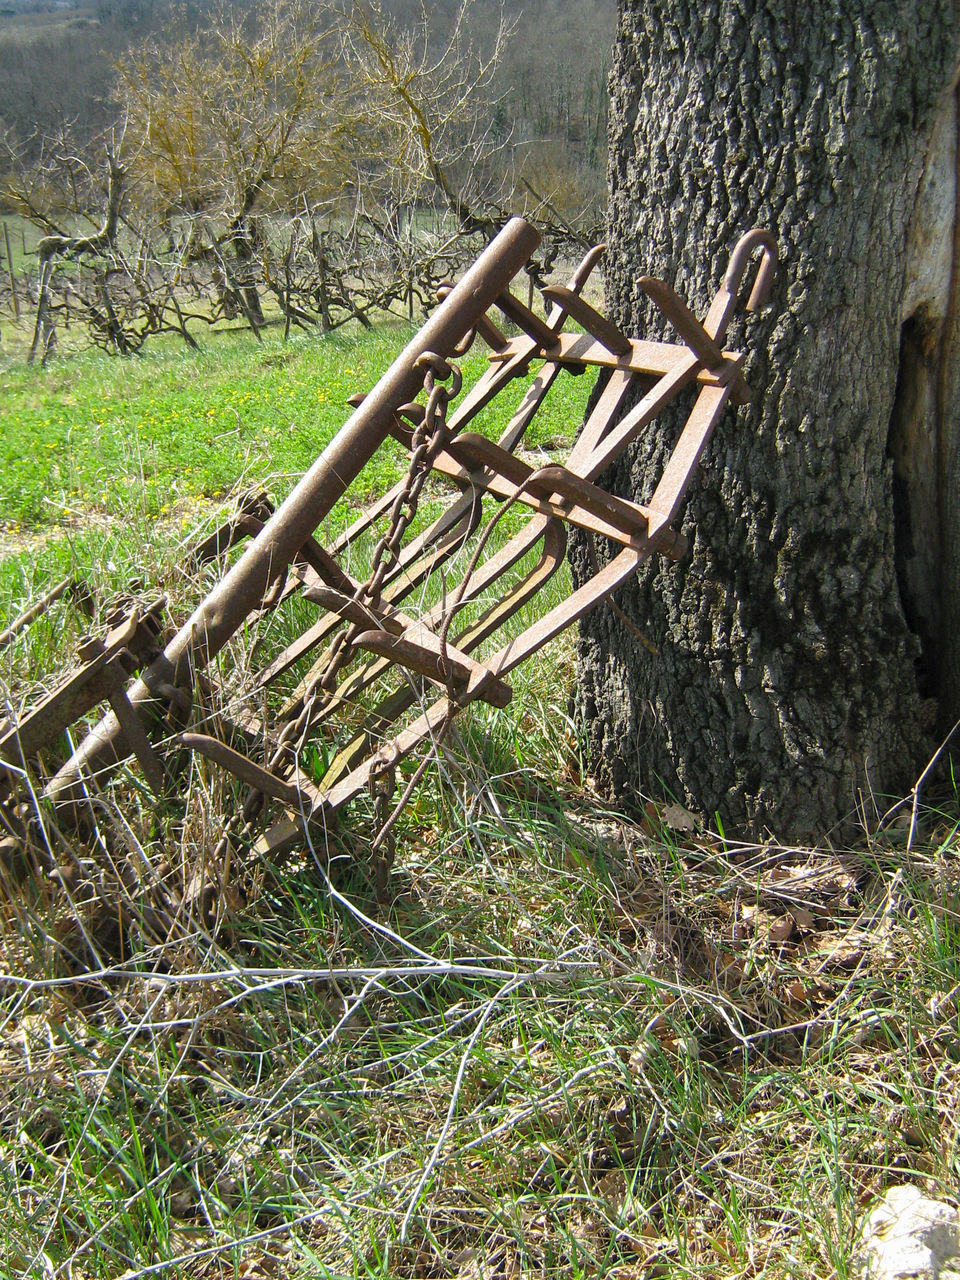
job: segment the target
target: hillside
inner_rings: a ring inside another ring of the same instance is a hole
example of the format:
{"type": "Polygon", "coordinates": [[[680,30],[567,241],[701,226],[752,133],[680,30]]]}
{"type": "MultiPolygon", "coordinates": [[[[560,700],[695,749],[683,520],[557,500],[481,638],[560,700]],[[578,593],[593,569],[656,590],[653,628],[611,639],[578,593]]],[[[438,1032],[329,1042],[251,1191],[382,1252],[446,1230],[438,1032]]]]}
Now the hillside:
{"type": "MultiPolygon", "coordinates": [[[[65,130],[82,146],[119,121],[114,92],[116,60],[132,49],[151,43],[162,45],[213,21],[215,6],[203,0],[181,5],[169,0],[101,0],[93,4],[39,4],[31,0],[6,0],[0,8],[0,82],[5,86],[0,111],[0,134],[21,156],[38,156],[43,140],[65,130]]],[[[536,173],[544,184],[575,181],[587,191],[602,192],[604,184],[607,98],[606,77],[615,24],[616,0],[595,0],[572,7],[557,0],[507,0],[502,10],[515,29],[499,66],[496,87],[498,102],[489,126],[510,152],[509,159],[529,175],[536,173]]],[[[495,6],[476,6],[470,16],[470,37],[479,49],[487,48],[495,37],[500,10],[495,6]]],[[[413,0],[386,0],[383,7],[403,31],[423,23],[423,9],[413,0]]],[[[459,6],[449,0],[428,5],[430,33],[438,43],[452,26],[459,6]]]]}

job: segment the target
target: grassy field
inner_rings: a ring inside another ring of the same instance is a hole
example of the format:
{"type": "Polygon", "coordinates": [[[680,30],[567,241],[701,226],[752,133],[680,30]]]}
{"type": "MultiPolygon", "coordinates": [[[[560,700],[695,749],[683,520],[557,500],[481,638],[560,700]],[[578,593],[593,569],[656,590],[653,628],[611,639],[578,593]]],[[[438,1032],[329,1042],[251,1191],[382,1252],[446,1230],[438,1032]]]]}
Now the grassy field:
{"type": "Polygon", "coordinates": [[[93,352],[38,370],[19,363],[5,368],[0,384],[5,410],[0,508],[8,535],[48,530],[90,516],[127,519],[132,510],[150,519],[194,511],[197,504],[221,499],[248,480],[282,486],[301,474],[350,413],[345,397],[358,390],[368,390],[408,335],[394,328],[372,337],[331,335],[324,343],[251,344],[249,334],[218,334],[198,356],[176,349],[151,348],[135,361],[121,362],[93,352]]]}
{"type": "MultiPolygon", "coordinates": [[[[251,487],[264,487],[274,499],[281,499],[349,416],[348,395],[369,390],[412,334],[402,325],[387,325],[373,333],[336,331],[319,342],[297,337],[285,344],[273,330],[262,344],[253,343],[248,332],[218,333],[198,354],[160,343],[128,362],[91,351],[55,361],[44,369],[26,366],[23,329],[6,344],[12,355],[0,363],[0,589],[0,608],[13,612],[57,576],[68,572],[93,573],[103,585],[123,588],[125,575],[143,576],[137,565],[144,539],[163,557],[159,543],[174,551],[208,523],[230,495],[251,487]]],[[[568,394],[550,401],[528,436],[529,448],[568,444],[581,419],[590,380],[571,380],[568,394]]],[[[388,445],[360,476],[360,494],[373,498],[402,475],[401,447],[388,445]]],[[[493,434],[505,427],[509,410],[495,406],[485,420],[493,434]]],[[[486,360],[478,350],[465,361],[465,372],[474,378],[486,360]]],[[[334,529],[357,514],[344,504],[332,515],[334,529]]]]}
{"type": "MultiPolygon", "coordinates": [[[[960,870],[956,789],[946,785],[917,808],[864,804],[862,841],[846,850],[735,844],[677,808],[649,804],[641,818],[611,812],[592,790],[567,703],[575,675],[572,638],[563,637],[517,677],[510,707],[474,709],[462,718],[400,822],[389,903],[377,902],[365,865],[371,815],[363,803],[283,866],[222,866],[214,919],[187,907],[173,932],[157,932],[130,885],[132,863],[180,887],[183,901],[236,797],[214,772],[194,766],[181,795],[153,804],[132,772],[96,800],[96,832],[42,874],[16,882],[0,862],[0,1276],[69,1278],[226,1277],[623,1278],[851,1277],[857,1225],[873,1196],[895,1182],[955,1196],[960,1155],[960,870]]],[[[171,347],[127,363],[87,354],[29,371],[11,354],[0,372],[2,430],[0,620],[65,570],[87,574],[103,597],[139,577],[167,592],[182,617],[201,588],[182,568],[183,545],[230,490],[257,482],[280,496],[345,418],[344,396],[368,388],[408,334],[402,329],[258,347],[245,335],[222,336],[194,357],[171,347]]],[[[66,607],[2,655],[1,673],[10,699],[69,652],[81,625],[66,607]]],[[[588,388],[580,378],[539,427],[533,445],[563,450],[578,422],[588,388]]],[[[368,474],[371,495],[398,474],[396,454],[368,474]]]]}
{"type": "MultiPolygon", "coordinates": [[[[48,368],[28,367],[21,358],[25,343],[14,344],[15,358],[0,361],[0,417],[3,455],[0,482],[0,520],[7,534],[30,533],[70,523],[76,512],[128,517],[131,508],[151,518],[168,514],[173,507],[220,499],[247,481],[282,487],[298,477],[349,416],[348,395],[369,390],[413,333],[397,323],[370,332],[338,330],[319,341],[300,336],[283,343],[275,330],[258,346],[246,331],[215,333],[202,351],[193,354],[174,342],[156,344],[134,360],[122,361],[95,351],[52,362],[48,368]]],[[[568,393],[548,402],[527,439],[531,447],[569,442],[578,427],[591,380],[570,380],[568,393]]],[[[399,448],[391,468],[371,471],[367,484],[372,495],[397,474],[399,448]]],[[[484,353],[475,350],[464,363],[465,376],[475,378],[485,365],[484,353]]],[[[506,409],[494,405],[489,420],[495,433],[506,423],[506,409]]]]}

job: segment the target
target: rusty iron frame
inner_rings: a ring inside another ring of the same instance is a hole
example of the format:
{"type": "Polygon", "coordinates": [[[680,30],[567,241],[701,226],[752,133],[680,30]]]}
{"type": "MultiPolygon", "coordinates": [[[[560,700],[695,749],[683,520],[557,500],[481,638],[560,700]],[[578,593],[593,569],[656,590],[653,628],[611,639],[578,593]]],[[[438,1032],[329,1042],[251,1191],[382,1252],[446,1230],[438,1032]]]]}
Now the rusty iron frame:
{"type": "MultiPolygon", "coordinates": [[[[712,305],[702,323],[667,284],[644,276],[638,284],[676,332],[676,343],[629,337],[581,296],[604,246],[590,250],[567,285],[544,289],[549,314],[541,319],[507,288],[538,246],[536,230],[514,218],[457,285],[443,288],[439,307],[369,394],[352,398],[355,412],[276,512],[261,493],[243,498],[230,521],[194,549],[197,562],[212,561],[243,540],[247,546],[181,628],[160,647],[162,602],[115,619],[105,639],[87,641],[77,670],[32,712],[0,730],[0,759],[19,767],[100,702],[111,709],[45,786],[47,798],[72,813],[118,762],[133,754],[153,792],[166,791],[185,752],[196,752],[248,785],[248,800],[230,835],[247,834],[261,851],[276,853],[369,788],[391,794],[397,765],[425,741],[441,739],[456,713],[477,699],[502,708],[511,699],[510,673],[630,578],[651,554],[682,557],[687,543],[674,525],[689,482],[728,400],[748,402],[743,353],[724,349],[725,334],[755,254],[761,255],[745,309],[754,311],[767,300],[778,256],[772,234],[755,228],[739,239],[712,305]],[[194,699],[202,688],[208,705],[211,662],[237,631],[296,595],[319,609],[317,619],[251,678],[260,702],[281,676],[307,665],[295,690],[269,718],[245,710],[199,725],[194,699]],[[534,467],[516,454],[530,423],[559,375],[602,369],[608,374],[565,464],[534,467]],[[596,480],[683,391],[692,403],[648,504],[613,497],[596,480]],[[538,593],[563,562],[570,525],[614,547],[612,557],[566,598],[482,659],[479,648],[538,593]],[[389,436],[412,453],[409,476],[324,546],[322,522],[389,436]],[[378,682],[400,673],[317,781],[303,766],[303,747],[378,682]],[[537,370],[499,441],[469,429],[489,403],[536,364],[537,370]],[[460,492],[436,520],[404,542],[424,478],[429,472],[447,478],[460,492]],[[466,573],[418,618],[404,607],[434,573],[460,553],[470,558],[466,573]],[[460,374],[454,362],[477,336],[490,347],[488,369],[454,405],[460,374]],[[384,523],[377,572],[365,584],[350,574],[353,552],[384,523]],[[510,508],[526,509],[526,525],[484,559],[492,529],[510,508]],[[507,576],[534,553],[537,561],[507,588],[507,576]],[[487,313],[494,307],[518,333],[510,338],[487,313]],[[487,497],[498,507],[477,542],[487,497]],[[456,617],[470,604],[472,620],[453,630],[456,617]],[[268,803],[280,810],[268,826],[264,811],[268,803]]],[[[10,640],[68,587],[64,582],[2,634],[10,640]]]]}

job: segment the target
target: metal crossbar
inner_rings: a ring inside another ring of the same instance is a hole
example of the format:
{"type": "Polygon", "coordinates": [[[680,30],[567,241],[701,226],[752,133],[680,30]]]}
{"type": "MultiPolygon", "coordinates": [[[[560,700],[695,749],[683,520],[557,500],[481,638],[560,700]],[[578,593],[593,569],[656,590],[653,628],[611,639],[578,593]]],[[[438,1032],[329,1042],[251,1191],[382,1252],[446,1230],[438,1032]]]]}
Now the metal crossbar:
{"type": "MultiPolygon", "coordinates": [[[[68,816],[120,761],[132,755],[155,793],[171,789],[186,752],[195,752],[247,784],[246,802],[225,827],[222,844],[244,843],[274,855],[368,789],[374,794],[379,834],[374,844],[388,866],[393,823],[430,757],[405,778],[399,802],[394,800],[398,766],[423,744],[441,741],[458,712],[476,700],[501,708],[511,700],[510,673],[630,578],[652,553],[678,559],[687,543],[673,525],[699,459],[728,400],[748,401],[743,354],[723,347],[749,267],[759,255],[746,310],[765,303],[776,265],[776,244],[767,230],[746,232],[735,248],[721,286],[702,323],[667,284],[644,276],[639,285],[677,333],[675,343],[628,337],[585,300],[582,291],[604,248],[591,249],[566,286],[543,290],[550,311],[542,320],[507,288],[538,246],[536,229],[514,218],[456,286],[444,287],[437,310],[368,395],[353,398],[354,414],[277,511],[259,494],[242,499],[232,520],[195,549],[198,561],[214,561],[242,541],[246,548],[176,634],[160,647],[161,602],[114,619],[106,638],[88,643],[79,667],[29,715],[0,729],[0,763],[8,761],[8,811],[16,770],[101,702],[112,708],[46,784],[46,796],[68,816]],[[207,724],[198,705],[210,706],[211,662],[237,632],[296,598],[317,610],[315,619],[250,677],[254,697],[246,708],[207,724]],[[566,463],[534,467],[516,452],[557,378],[589,368],[607,374],[566,463]],[[648,504],[613,497],[597,486],[597,478],[685,391],[690,411],[648,504]],[[562,564],[570,525],[613,546],[615,553],[567,597],[506,639],[503,626],[534,599],[562,564]],[[404,479],[335,538],[324,539],[324,521],[388,437],[406,448],[410,460],[404,479]],[[493,400],[536,371],[498,441],[471,429],[493,400]],[[459,491],[438,516],[419,528],[422,491],[429,477],[441,477],[459,491]],[[489,347],[489,367],[462,396],[458,359],[477,338],[489,347]],[[411,605],[442,570],[440,599],[417,615],[411,605]],[[509,511],[517,532],[493,537],[509,511]],[[337,751],[333,724],[353,724],[337,751]],[[366,576],[354,575],[372,541],[366,576]]],[[[36,609],[3,634],[27,627],[36,609]]]]}

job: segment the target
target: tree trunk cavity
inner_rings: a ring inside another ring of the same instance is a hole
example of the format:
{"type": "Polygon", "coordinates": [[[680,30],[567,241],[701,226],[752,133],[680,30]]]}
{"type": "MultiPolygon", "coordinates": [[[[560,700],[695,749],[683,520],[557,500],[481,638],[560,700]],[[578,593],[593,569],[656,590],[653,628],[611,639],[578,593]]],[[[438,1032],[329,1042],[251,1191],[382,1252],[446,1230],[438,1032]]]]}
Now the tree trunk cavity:
{"type": "MultiPolygon", "coordinates": [[[[668,334],[635,283],[644,272],[666,279],[703,316],[739,234],[754,224],[774,230],[783,258],[770,312],[727,338],[752,352],[746,371],[756,400],[721,420],[685,509],[683,528],[692,548],[682,564],[652,563],[616,599],[659,650],[649,655],[610,609],[597,609],[581,628],[579,688],[601,786],[618,797],[665,792],[735,831],[814,839],[906,792],[927,760],[936,728],[947,730],[958,717],[958,421],[960,404],[957,315],[957,104],[951,84],[958,44],[953,4],[941,2],[794,5],[788,0],[622,0],[611,102],[611,203],[606,295],[613,318],[628,331],[668,334]]],[[[668,421],[605,477],[613,491],[646,501],[675,435],[668,421]]]]}

